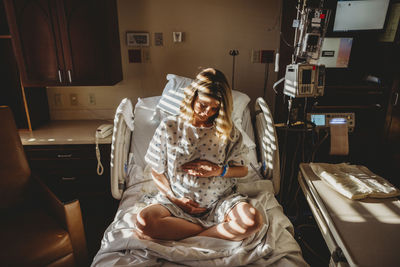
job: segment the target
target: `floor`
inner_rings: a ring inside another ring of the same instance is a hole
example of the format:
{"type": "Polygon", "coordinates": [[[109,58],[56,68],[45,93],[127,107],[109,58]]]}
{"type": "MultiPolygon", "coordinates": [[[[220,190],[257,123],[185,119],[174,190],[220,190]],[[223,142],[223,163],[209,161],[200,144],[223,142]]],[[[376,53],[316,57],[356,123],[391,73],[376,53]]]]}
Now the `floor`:
{"type": "Polygon", "coordinates": [[[116,213],[118,205],[118,201],[114,199],[110,196],[106,196],[102,196],[92,197],[89,199],[82,199],[81,202],[82,214],[86,237],[88,253],[90,261],[91,263],[94,257],[100,248],[101,241],[104,233],[106,229],[112,222],[116,213]]]}
{"type": "Polygon", "coordinates": [[[312,266],[320,267],[321,266],[329,266],[330,254],[329,250],[325,242],[309,207],[300,188],[298,190],[292,199],[285,201],[283,207],[285,213],[291,221],[295,230],[295,238],[301,248],[305,261],[312,266]]]}
{"type": "Polygon", "coordinates": [[[320,231],[313,218],[310,218],[308,223],[303,224],[295,225],[295,238],[299,244],[302,250],[305,261],[312,266],[329,266],[329,262],[330,256],[329,250],[325,243],[320,231]]]}

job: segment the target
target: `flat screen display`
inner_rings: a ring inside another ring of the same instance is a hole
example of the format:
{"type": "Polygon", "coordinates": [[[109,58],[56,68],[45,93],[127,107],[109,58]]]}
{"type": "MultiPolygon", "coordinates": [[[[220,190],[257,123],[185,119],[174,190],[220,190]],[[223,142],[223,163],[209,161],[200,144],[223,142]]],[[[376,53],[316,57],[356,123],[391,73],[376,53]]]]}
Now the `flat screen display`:
{"type": "Polygon", "coordinates": [[[311,74],[312,76],[311,70],[307,69],[303,69],[305,70],[302,70],[302,84],[311,84],[311,74]]]}
{"type": "Polygon", "coordinates": [[[323,114],[312,114],[311,117],[311,122],[312,122],[317,126],[325,126],[325,115],[323,114]]]}
{"type": "Polygon", "coordinates": [[[322,44],[321,53],[318,63],[320,65],[325,65],[326,68],[347,68],[349,64],[350,55],[352,46],[353,38],[335,38],[325,37],[322,44]]]}
{"type": "Polygon", "coordinates": [[[334,22],[333,31],[335,32],[346,31],[369,30],[378,30],[383,29],[388,8],[390,0],[338,0],[334,22]]]}

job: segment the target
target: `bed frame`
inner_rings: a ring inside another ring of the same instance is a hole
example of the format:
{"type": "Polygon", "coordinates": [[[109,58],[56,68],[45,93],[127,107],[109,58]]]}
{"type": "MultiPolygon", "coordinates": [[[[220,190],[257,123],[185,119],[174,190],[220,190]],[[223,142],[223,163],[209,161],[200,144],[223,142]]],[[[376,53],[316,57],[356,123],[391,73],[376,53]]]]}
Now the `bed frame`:
{"type": "MultiPolygon", "coordinates": [[[[239,266],[255,262],[264,266],[272,264],[276,266],[308,266],[302,256],[301,250],[295,239],[293,226],[289,220],[284,214],[282,208],[274,196],[279,192],[280,181],[278,144],[272,115],[266,103],[262,98],[258,98],[255,103],[255,118],[253,122],[249,118],[246,123],[251,125],[249,134],[256,144],[258,154],[253,150],[257,163],[251,164],[249,180],[243,179],[237,186],[237,191],[248,195],[250,203],[263,212],[264,224],[260,231],[247,241],[227,241],[220,239],[207,239],[207,237],[192,237],[179,241],[153,242],[145,240],[140,240],[131,235],[135,226],[132,220],[144,205],[139,198],[144,189],[157,190],[152,184],[152,179],[145,175],[144,162],[139,162],[138,153],[135,149],[146,147],[146,142],[137,143],[137,134],[141,132],[135,129],[135,120],[145,120],[149,124],[149,129],[155,129],[158,124],[143,116],[137,106],[142,103],[140,98],[134,112],[132,102],[128,99],[124,99],[118,107],[114,122],[114,130],[112,140],[111,165],[111,187],[113,197],[121,200],[114,220],[106,230],[103,238],[101,247],[94,259],[92,266],[108,266],[121,263],[125,266],[160,266],[160,261],[175,266],[180,264],[202,266],[239,266]],[[143,172],[143,180],[137,181],[131,178],[132,171],[135,167],[143,172]],[[203,256],[192,258],[193,253],[203,256]],[[234,251],[227,254],[226,249],[234,251]],[[210,250],[204,255],[203,250],[210,250]],[[215,258],[208,258],[211,254],[215,258]],[[248,246],[248,250],[243,248],[248,246]]],[[[143,129],[138,129],[146,132],[145,139],[150,142],[152,135],[143,129]]],[[[245,114],[250,118],[250,109],[247,105],[245,114]]]]}

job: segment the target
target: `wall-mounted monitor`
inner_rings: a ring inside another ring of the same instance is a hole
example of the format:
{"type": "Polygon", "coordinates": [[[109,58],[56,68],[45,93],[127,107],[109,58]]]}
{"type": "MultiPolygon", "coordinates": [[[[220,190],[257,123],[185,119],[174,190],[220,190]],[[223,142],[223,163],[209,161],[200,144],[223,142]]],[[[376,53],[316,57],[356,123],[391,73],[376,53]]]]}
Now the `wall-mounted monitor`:
{"type": "Polygon", "coordinates": [[[338,0],[336,10],[334,21],[333,31],[336,32],[352,31],[365,30],[379,30],[383,29],[390,0],[338,0]]]}
{"type": "Polygon", "coordinates": [[[349,63],[350,55],[352,46],[353,38],[333,38],[325,37],[321,49],[321,53],[317,64],[323,64],[327,68],[347,68],[349,63]]]}

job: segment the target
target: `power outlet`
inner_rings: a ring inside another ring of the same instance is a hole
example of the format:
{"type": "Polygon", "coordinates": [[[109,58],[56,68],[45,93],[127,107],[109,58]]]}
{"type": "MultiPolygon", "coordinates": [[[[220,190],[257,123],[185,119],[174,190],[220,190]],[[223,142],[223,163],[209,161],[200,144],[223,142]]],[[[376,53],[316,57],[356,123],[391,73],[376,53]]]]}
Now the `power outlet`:
{"type": "Polygon", "coordinates": [[[152,62],[150,60],[150,51],[147,49],[142,49],[142,55],[143,63],[148,63],[152,62]]]}
{"type": "Polygon", "coordinates": [[[78,98],[77,94],[70,94],[70,105],[73,106],[77,106],[78,104],[78,98]]]}
{"type": "Polygon", "coordinates": [[[62,105],[62,98],[61,93],[56,93],[54,96],[54,105],[57,107],[61,107],[62,105]]]}
{"type": "Polygon", "coordinates": [[[261,61],[261,51],[259,50],[252,50],[251,53],[251,63],[260,63],[261,61]]]}
{"type": "Polygon", "coordinates": [[[89,96],[89,104],[92,105],[96,105],[96,98],[94,93],[90,93],[89,96]]]}

